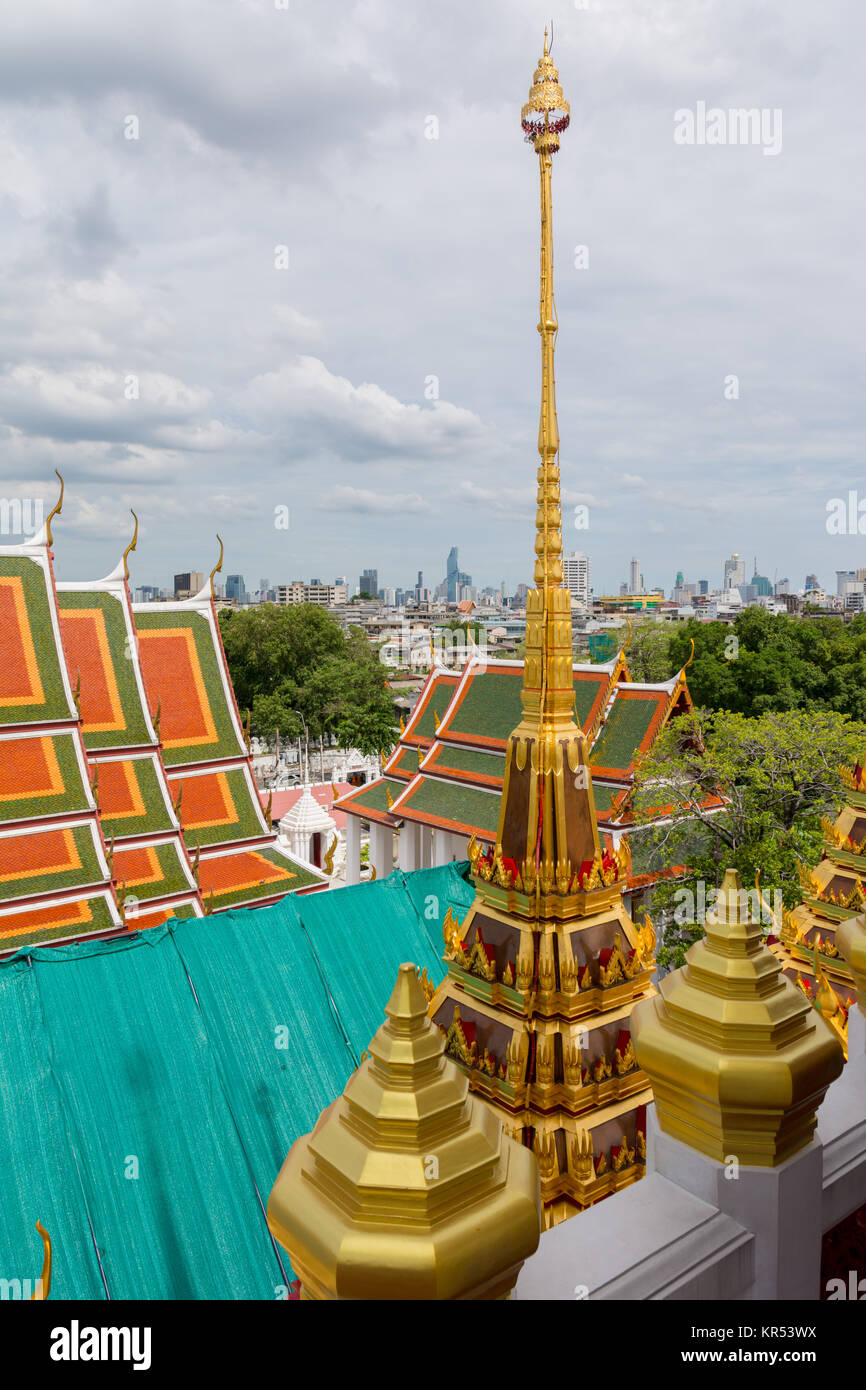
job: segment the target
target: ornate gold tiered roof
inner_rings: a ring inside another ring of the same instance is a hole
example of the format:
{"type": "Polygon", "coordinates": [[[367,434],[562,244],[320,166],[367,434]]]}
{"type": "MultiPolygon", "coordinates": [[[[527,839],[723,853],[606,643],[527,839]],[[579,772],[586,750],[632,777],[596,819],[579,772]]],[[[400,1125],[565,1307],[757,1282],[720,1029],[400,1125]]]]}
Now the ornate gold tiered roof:
{"type": "Polygon", "coordinates": [[[785,915],[780,937],[771,944],[789,978],[793,978],[841,1039],[847,1055],[847,1017],[855,995],[856,986],[851,967],[840,950],[838,936],[841,927],[866,907],[866,788],[863,784],[863,771],[859,763],[853,768],[841,768],[847,795],[835,821],[823,818],[824,844],[822,858],[813,869],[800,865],[800,880],[803,897],[800,905],[785,915]]]}

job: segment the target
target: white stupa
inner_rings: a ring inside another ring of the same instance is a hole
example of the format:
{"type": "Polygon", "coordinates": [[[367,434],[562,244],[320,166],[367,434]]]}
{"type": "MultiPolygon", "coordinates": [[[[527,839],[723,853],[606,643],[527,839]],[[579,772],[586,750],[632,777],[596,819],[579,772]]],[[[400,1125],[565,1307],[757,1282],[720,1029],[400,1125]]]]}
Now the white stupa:
{"type": "Polygon", "coordinates": [[[337,832],[336,822],[313,796],[309,782],[304,785],[302,795],[279,822],[279,836],[287,842],[290,852],[295,856],[318,867],[322,867],[327,853],[337,832]]]}

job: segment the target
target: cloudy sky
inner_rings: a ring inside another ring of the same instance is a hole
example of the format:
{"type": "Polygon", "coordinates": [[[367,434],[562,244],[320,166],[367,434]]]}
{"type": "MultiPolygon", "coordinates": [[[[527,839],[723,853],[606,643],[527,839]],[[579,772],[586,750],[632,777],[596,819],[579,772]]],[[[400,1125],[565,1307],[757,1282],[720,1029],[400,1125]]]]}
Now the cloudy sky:
{"type": "Polygon", "coordinates": [[[866,14],[861,0],[470,0],[30,0],[4,5],[0,27],[0,494],[55,500],[54,467],[66,477],[66,503],[54,537],[59,577],[89,579],[111,570],[130,535],[130,506],[143,521],[132,583],[169,583],[175,571],[213,566],[218,529],[226,542],[225,573],[241,572],[249,585],[378,569],[380,584],[438,583],[451,545],[479,585],[530,579],[538,407],[538,165],[518,126],[548,17],[573,121],[555,165],[559,404],[567,547],[589,551],[597,593],[620,585],[635,554],[649,583],[670,588],[677,570],[716,583],[732,549],[799,587],[810,570],[835,588],[834,570],[866,565],[866,538],[827,534],[827,501],[857,489],[864,500],[864,134],[862,76],[866,14]],[[762,144],[677,144],[674,113],[699,107],[781,111],[781,151],[765,155],[762,144]],[[577,532],[568,521],[578,503],[589,505],[589,530],[577,532]]]}

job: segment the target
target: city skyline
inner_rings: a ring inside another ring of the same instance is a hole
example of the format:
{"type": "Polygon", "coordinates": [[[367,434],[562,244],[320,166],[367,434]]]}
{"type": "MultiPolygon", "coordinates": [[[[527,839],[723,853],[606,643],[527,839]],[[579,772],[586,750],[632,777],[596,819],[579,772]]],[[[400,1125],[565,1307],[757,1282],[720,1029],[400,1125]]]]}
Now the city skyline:
{"type": "MultiPolygon", "coordinates": [[[[525,53],[549,17],[542,4],[502,0],[386,11],[374,0],[350,14],[329,0],[281,9],[255,0],[223,11],[189,0],[182,17],[163,0],[125,17],[102,0],[76,15],[35,2],[11,15],[0,64],[7,145],[0,177],[8,285],[0,391],[0,490],[8,499],[56,498],[55,465],[68,486],[54,541],[58,576],[79,580],[112,570],[131,535],[130,505],[142,520],[130,577],[135,586],[162,583],[186,564],[210,572],[223,534],[226,572],[280,576],[359,574],[374,554],[386,585],[408,584],[418,567],[438,582],[442,554],[456,544],[479,587],[526,582],[533,564],[524,539],[533,512],[538,379],[532,340],[536,227],[511,194],[523,154],[501,113],[525,96],[525,53]],[[477,64],[498,34],[496,63],[477,64]]],[[[633,0],[620,12],[564,7],[554,18],[554,55],[573,95],[572,140],[563,158],[556,246],[559,321],[558,374],[566,544],[592,556],[596,592],[617,591],[636,552],[648,586],[670,585],[669,570],[716,582],[708,557],[759,552],[764,574],[831,576],[862,561],[862,535],[829,531],[828,504],[858,488],[864,439],[857,372],[862,274],[846,228],[856,224],[864,193],[825,157],[828,127],[851,169],[862,163],[864,133],[846,114],[860,89],[855,43],[866,21],[852,4],[830,39],[820,12],[800,1],[774,13],[718,1],[693,14],[648,14],[633,0]],[[704,102],[782,110],[785,136],[778,151],[677,143],[675,113],[704,102]],[[574,507],[587,507],[588,530],[574,527],[574,507]]]]}

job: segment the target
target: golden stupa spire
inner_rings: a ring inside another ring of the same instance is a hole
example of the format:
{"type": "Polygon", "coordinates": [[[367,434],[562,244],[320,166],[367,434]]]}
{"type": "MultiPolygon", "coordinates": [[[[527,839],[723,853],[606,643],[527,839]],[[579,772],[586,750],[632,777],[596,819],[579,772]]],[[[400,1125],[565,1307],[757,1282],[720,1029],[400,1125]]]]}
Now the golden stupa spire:
{"type": "Polygon", "coordinates": [[[816,1112],[828,1087],[841,1073],[844,1057],[838,1039],[799,989],[784,976],[781,964],[764,943],[762,925],[752,917],[737,871],[727,870],[713,910],[705,918],[706,937],[689,948],[685,966],[663,979],[657,996],[637,1002],[630,1023],[638,1062],[651,1081],[661,1130],[722,1163],[733,1153],[744,1164],[775,1167],[809,1144],[816,1127],[816,1112]]]}
{"type": "Polygon", "coordinates": [[[289,1254],[304,1299],[487,1299],[508,1297],[523,1261],[536,1250],[540,1232],[539,1176],[531,1151],[510,1140],[495,1114],[469,1093],[468,1079],[445,1054],[445,1037],[427,1017],[427,996],[413,964],[401,964],[383,1023],[341,1096],[321,1115],[314,1131],[295,1142],[270,1194],[267,1209],[269,1229],[289,1254]]]}
{"type": "Polygon", "coordinates": [[[559,449],[554,364],[557,324],[553,285],[552,162],[571,114],[546,42],[521,119],[524,135],[538,156],[540,176],[541,261],[540,270],[541,405],[538,442],[539,456],[535,551],[535,586],[527,596],[526,647],[522,695],[523,719],[509,741],[496,848],[501,864],[511,862],[529,899],[528,916],[549,916],[541,900],[556,896],[562,903],[581,889],[581,874],[595,864],[600,874],[602,857],[584,736],[575,720],[570,592],[563,585],[559,449]]]}

